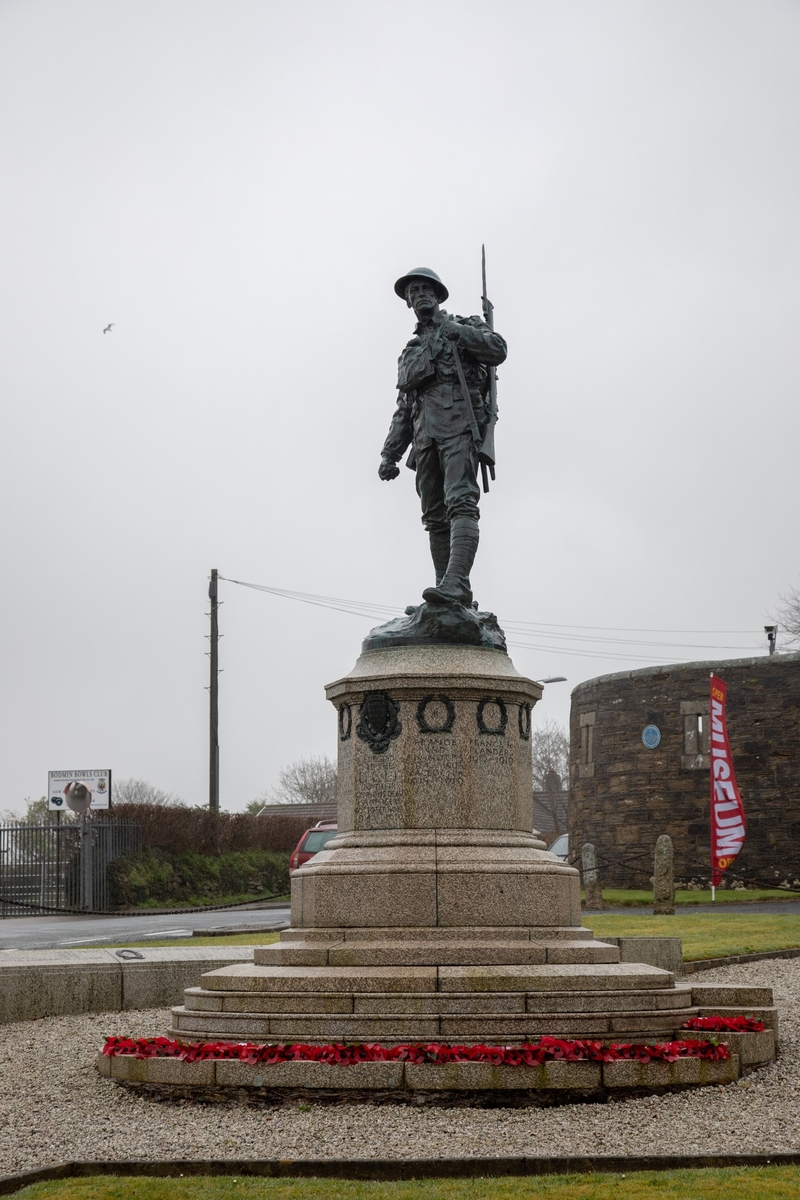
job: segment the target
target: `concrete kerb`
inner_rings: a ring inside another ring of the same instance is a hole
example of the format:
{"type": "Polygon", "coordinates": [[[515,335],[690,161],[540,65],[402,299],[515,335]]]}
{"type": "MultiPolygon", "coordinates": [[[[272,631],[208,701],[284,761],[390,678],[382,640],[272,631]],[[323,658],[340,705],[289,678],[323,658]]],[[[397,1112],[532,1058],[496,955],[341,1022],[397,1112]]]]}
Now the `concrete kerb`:
{"type": "Polygon", "coordinates": [[[602,1173],[609,1174],[641,1172],[800,1165],[800,1154],[774,1154],[730,1155],[598,1156],[589,1157],[569,1156],[501,1158],[485,1157],[413,1159],[257,1159],[70,1161],[0,1177],[0,1195],[10,1195],[35,1183],[98,1176],[174,1178],[191,1176],[295,1178],[390,1181],[417,1180],[427,1178],[485,1178],[602,1173]]]}
{"type": "Polygon", "coordinates": [[[604,935],[601,940],[605,943],[616,945],[620,948],[620,962],[643,962],[669,970],[678,975],[687,975],[720,967],[777,959],[792,959],[800,957],[800,947],[695,960],[682,960],[682,939],[675,937],[659,936],[645,937],[633,936],[625,937],[604,935]]]}
{"type": "Polygon", "coordinates": [[[167,1007],[179,1001],[185,988],[195,985],[203,972],[245,961],[252,961],[253,947],[187,947],[143,948],[135,952],[142,957],[129,960],[120,958],[116,951],[107,949],[82,950],[12,951],[0,955],[0,1025],[46,1017],[167,1007]]]}
{"type": "Polygon", "coordinates": [[[283,921],[278,923],[252,924],[244,923],[235,925],[206,928],[197,928],[192,931],[191,937],[222,937],[239,934],[280,932],[291,927],[289,921],[283,921]]]}
{"type": "MultiPolygon", "coordinates": [[[[800,948],[791,948],[783,950],[759,952],[698,960],[692,960],[684,962],[683,967],[684,973],[689,974],[724,966],[744,964],[752,962],[763,961],[775,959],[791,959],[800,957],[800,948]]],[[[604,938],[603,941],[610,941],[614,939],[604,938]]]]}

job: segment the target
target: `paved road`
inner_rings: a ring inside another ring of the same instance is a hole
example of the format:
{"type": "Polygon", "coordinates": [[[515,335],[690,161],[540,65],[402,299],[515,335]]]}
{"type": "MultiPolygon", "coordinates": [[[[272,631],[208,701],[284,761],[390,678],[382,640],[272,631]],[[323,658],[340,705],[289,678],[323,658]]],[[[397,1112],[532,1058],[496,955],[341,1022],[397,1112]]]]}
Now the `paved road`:
{"type": "Polygon", "coordinates": [[[184,914],[145,914],[125,917],[81,915],[60,915],[19,917],[0,919],[0,952],[4,950],[64,948],[80,945],[116,944],[150,938],[186,937],[195,929],[244,924],[258,926],[288,922],[291,910],[288,905],[255,909],[231,909],[212,912],[201,911],[184,914]]]}
{"type": "MultiPolygon", "coordinates": [[[[755,901],[739,903],[727,903],[696,905],[676,905],[676,915],[696,912],[720,914],[728,912],[753,914],[800,913],[800,901],[790,901],[755,901]]],[[[641,914],[652,915],[653,911],[652,907],[642,906],[619,906],[603,909],[605,913],[621,913],[631,915],[641,914]]],[[[590,915],[586,911],[584,915],[590,915]]]]}

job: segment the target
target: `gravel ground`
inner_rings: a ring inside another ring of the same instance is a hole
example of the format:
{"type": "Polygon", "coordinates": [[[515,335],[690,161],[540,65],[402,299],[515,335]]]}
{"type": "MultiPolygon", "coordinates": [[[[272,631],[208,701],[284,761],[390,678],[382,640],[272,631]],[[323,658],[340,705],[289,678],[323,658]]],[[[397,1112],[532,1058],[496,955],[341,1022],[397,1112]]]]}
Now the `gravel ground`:
{"type": "Polygon", "coordinates": [[[170,1019],[167,1010],[48,1019],[0,1027],[0,1174],[69,1159],[248,1158],[413,1158],[516,1155],[795,1152],[800,1146],[800,960],[776,960],[705,971],[699,981],[772,986],[781,1014],[781,1055],[774,1063],[734,1085],[658,1097],[540,1109],[447,1109],[357,1105],[266,1108],[205,1105],[141,1098],[98,1076],[92,1063],[105,1033],[162,1034],[170,1019]]]}

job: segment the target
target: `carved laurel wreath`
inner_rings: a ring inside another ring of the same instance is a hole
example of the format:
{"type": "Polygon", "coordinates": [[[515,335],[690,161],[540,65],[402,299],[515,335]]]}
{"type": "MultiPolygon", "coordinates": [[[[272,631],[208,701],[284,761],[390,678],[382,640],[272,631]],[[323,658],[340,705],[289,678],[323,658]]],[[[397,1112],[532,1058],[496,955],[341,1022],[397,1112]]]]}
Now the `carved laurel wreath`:
{"type": "Polygon", "coordinates": [[[448,733],[452,730],[455,720],[455,705],[447,696],[431,694],[423,698],[419,703],[417,708],[416,717],[420,732],[424,734],[437,733],[448,733]],[[439,725],[431,725],[426,717],[426,708],[431,704],[437,702],[445,706],[446,714],[444,722],[439,725]]]}
{"type": "Polygon", "coordinates": [[[477,709],[477,722],[480,733],[490,735],[504,736],[508,719],[507,707],[501,697],[487,697],[479,702],[477,709]],[[491,704],[497,706],[500,716],[499,724],[495,726],[488,726],[485,721],[485,708],[491,704]]]}

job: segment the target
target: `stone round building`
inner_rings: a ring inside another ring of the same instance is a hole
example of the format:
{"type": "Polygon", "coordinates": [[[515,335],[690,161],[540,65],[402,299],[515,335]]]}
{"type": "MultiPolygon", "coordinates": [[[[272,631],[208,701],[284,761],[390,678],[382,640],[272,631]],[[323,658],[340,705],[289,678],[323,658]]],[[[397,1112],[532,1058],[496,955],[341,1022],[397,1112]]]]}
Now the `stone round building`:
{"type": "Polygon", "coordinates": [[[582,843],[595,845],[603,886],[649,888],[656,840],[667,833],[674,842],[676,881],[706,885],[710,877],[709,820],[709,676],[713,672],[728,683],[728,725],[735,770],[748,821],[745,846],[725,882],[767,886],[800,884],[800,654],[662,666],[603,676],[582,683],[572,692],[571,733],[570,859],[578,860],[582,843]]]}

